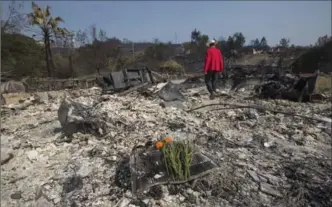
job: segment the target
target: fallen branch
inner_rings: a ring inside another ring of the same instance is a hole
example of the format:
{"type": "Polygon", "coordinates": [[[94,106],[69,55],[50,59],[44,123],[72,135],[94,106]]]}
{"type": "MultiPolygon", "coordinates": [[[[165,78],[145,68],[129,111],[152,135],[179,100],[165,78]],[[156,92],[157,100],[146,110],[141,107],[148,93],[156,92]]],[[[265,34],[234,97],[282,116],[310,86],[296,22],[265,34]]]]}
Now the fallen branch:
{"type": "Polygon", "coordinates": [[[223,108],[213,109],[213,111],[219,110],[232,109],[247,108],[251,108],[259,110],[268,111],[275,113],[278,113],[290,116],[294,116],[306,119],[323,122],[327,122],[329,123],[331,122],[327,120],[322,118],[318,118],[310,117],[303,115],[293,113],[289,112],[279,111],[271,109],[266,108],[261,106],[253,105],[241,105],[237,104],[221,103],[211,103],[213,104],[209,104],[201,106],[188,110],[186,111],[188,112],[192,112],[192,111],[207,107],[212,106],[220,106],[218,105],[233,106],[230,108],[223,108]]]}

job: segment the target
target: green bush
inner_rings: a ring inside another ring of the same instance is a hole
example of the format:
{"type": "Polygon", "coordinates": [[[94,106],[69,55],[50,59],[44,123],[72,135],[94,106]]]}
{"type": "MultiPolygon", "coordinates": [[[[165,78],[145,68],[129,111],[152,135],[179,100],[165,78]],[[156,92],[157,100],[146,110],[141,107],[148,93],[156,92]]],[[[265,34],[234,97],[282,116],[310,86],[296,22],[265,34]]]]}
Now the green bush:
{"type": "Polygon", "coordinates": [[[316,82],[316,92],[319,93],[323,93],[330,94],[332,91],[332,77],[329,75],[319,75],[316,82]]]}
{"type": "Polygon", "coordinates": [[[11,75],[17,79],[28,75],[31,76],[40,76],[46,73],[45,65],[45,58],[43,50],[43,47],[38,44],[34,39],[24,35],[18,34],[13,34],[1,33],[1,66],[2,66],[1,71],[4,72],[11,72],[11,75]]]}
{"type": "Polygon", "coordinates": [[[169,60],[165,62],[160,65],[160,67],[164,72],[175,73],[184,73],[184,69],[182,65],[173,60],[169,60]]]}

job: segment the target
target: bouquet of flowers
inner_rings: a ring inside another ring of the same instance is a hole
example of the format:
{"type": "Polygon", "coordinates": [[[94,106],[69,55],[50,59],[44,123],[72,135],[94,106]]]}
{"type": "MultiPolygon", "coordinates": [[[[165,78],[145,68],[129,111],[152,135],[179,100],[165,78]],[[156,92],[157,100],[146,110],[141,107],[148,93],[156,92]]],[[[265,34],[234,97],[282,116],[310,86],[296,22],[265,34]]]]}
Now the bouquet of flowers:
{"type": "Polygon", "coordinates": [[[166,172],[175,180],[188,180],[190,176],[190,168],[192,160],[193,149],[193,145],[187,141],[182,141],[174,142],[172,137],[167,137],[162,140],[155,143],[155,147],[162,152],[164,164],[166,169],[166,172]]]}

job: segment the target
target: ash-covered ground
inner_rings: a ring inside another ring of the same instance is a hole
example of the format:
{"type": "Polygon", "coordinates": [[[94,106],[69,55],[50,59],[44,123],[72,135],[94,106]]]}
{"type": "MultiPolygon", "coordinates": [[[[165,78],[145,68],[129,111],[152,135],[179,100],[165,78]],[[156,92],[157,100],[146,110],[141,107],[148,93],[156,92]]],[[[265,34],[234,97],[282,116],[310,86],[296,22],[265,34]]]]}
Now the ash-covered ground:
{"type": "Polygon", "coordinates": [[[161,99],[136,93],[124,96],[114,95],[101,95],[99,89],[51,92],[37,94],[39,101],[25,108],[13,110],[4,107],[1,112],[1,205],[6,207],[17,206],[49,207],[54,206],[64,207],[85,206],[115,206],[119,207],[132,206],[207,206],[328,206],[332,206],[331,121],[331,103],[299,103],[280,100],[245,100],[241,92],[227,96],[221,96],[210,102],[205,89],[186,89],[183,93],[187,101],[161,104],[161,99]],[[172,136],[175,140],[186,139],[193,140],[202,151],[210,155],[220,167],[216,172],[186,184],[155,186],[140,199],[134,198],[124,180],[128,179],[128,172],[121,164],[128,156],[135,145],[145,143],[150,140],[154,141],[165,135],[172,136]],[[63,94],[77,102],[93,106],[93,110],[110,119],[110,131],[106,136],[98,137],[88,134],[75,133],[70,140],[61,138],[61,128],[57,113],[63,94]],[[255,104],[269,109],[321,119],[322,121],[250,108],[232,108],[232,104],[255,104]],[[212,106],[186,112],[190,109],[206,104],[219,102],[231,104],[227,106],[212,106]]]}

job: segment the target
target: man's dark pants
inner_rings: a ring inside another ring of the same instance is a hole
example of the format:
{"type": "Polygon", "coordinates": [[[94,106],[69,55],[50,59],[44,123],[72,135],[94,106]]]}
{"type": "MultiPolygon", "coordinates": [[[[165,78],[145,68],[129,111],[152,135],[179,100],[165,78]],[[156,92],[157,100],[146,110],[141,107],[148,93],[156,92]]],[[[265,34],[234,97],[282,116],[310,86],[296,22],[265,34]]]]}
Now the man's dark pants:
{"type": "Polygon", "coordinates": [[[207,89],[209,92],[211,94],[215,92],[216,92],[216,85],[218,77],[218,72],[214,71],[210,71],[205,74],[205,82],[207,89]]]}

